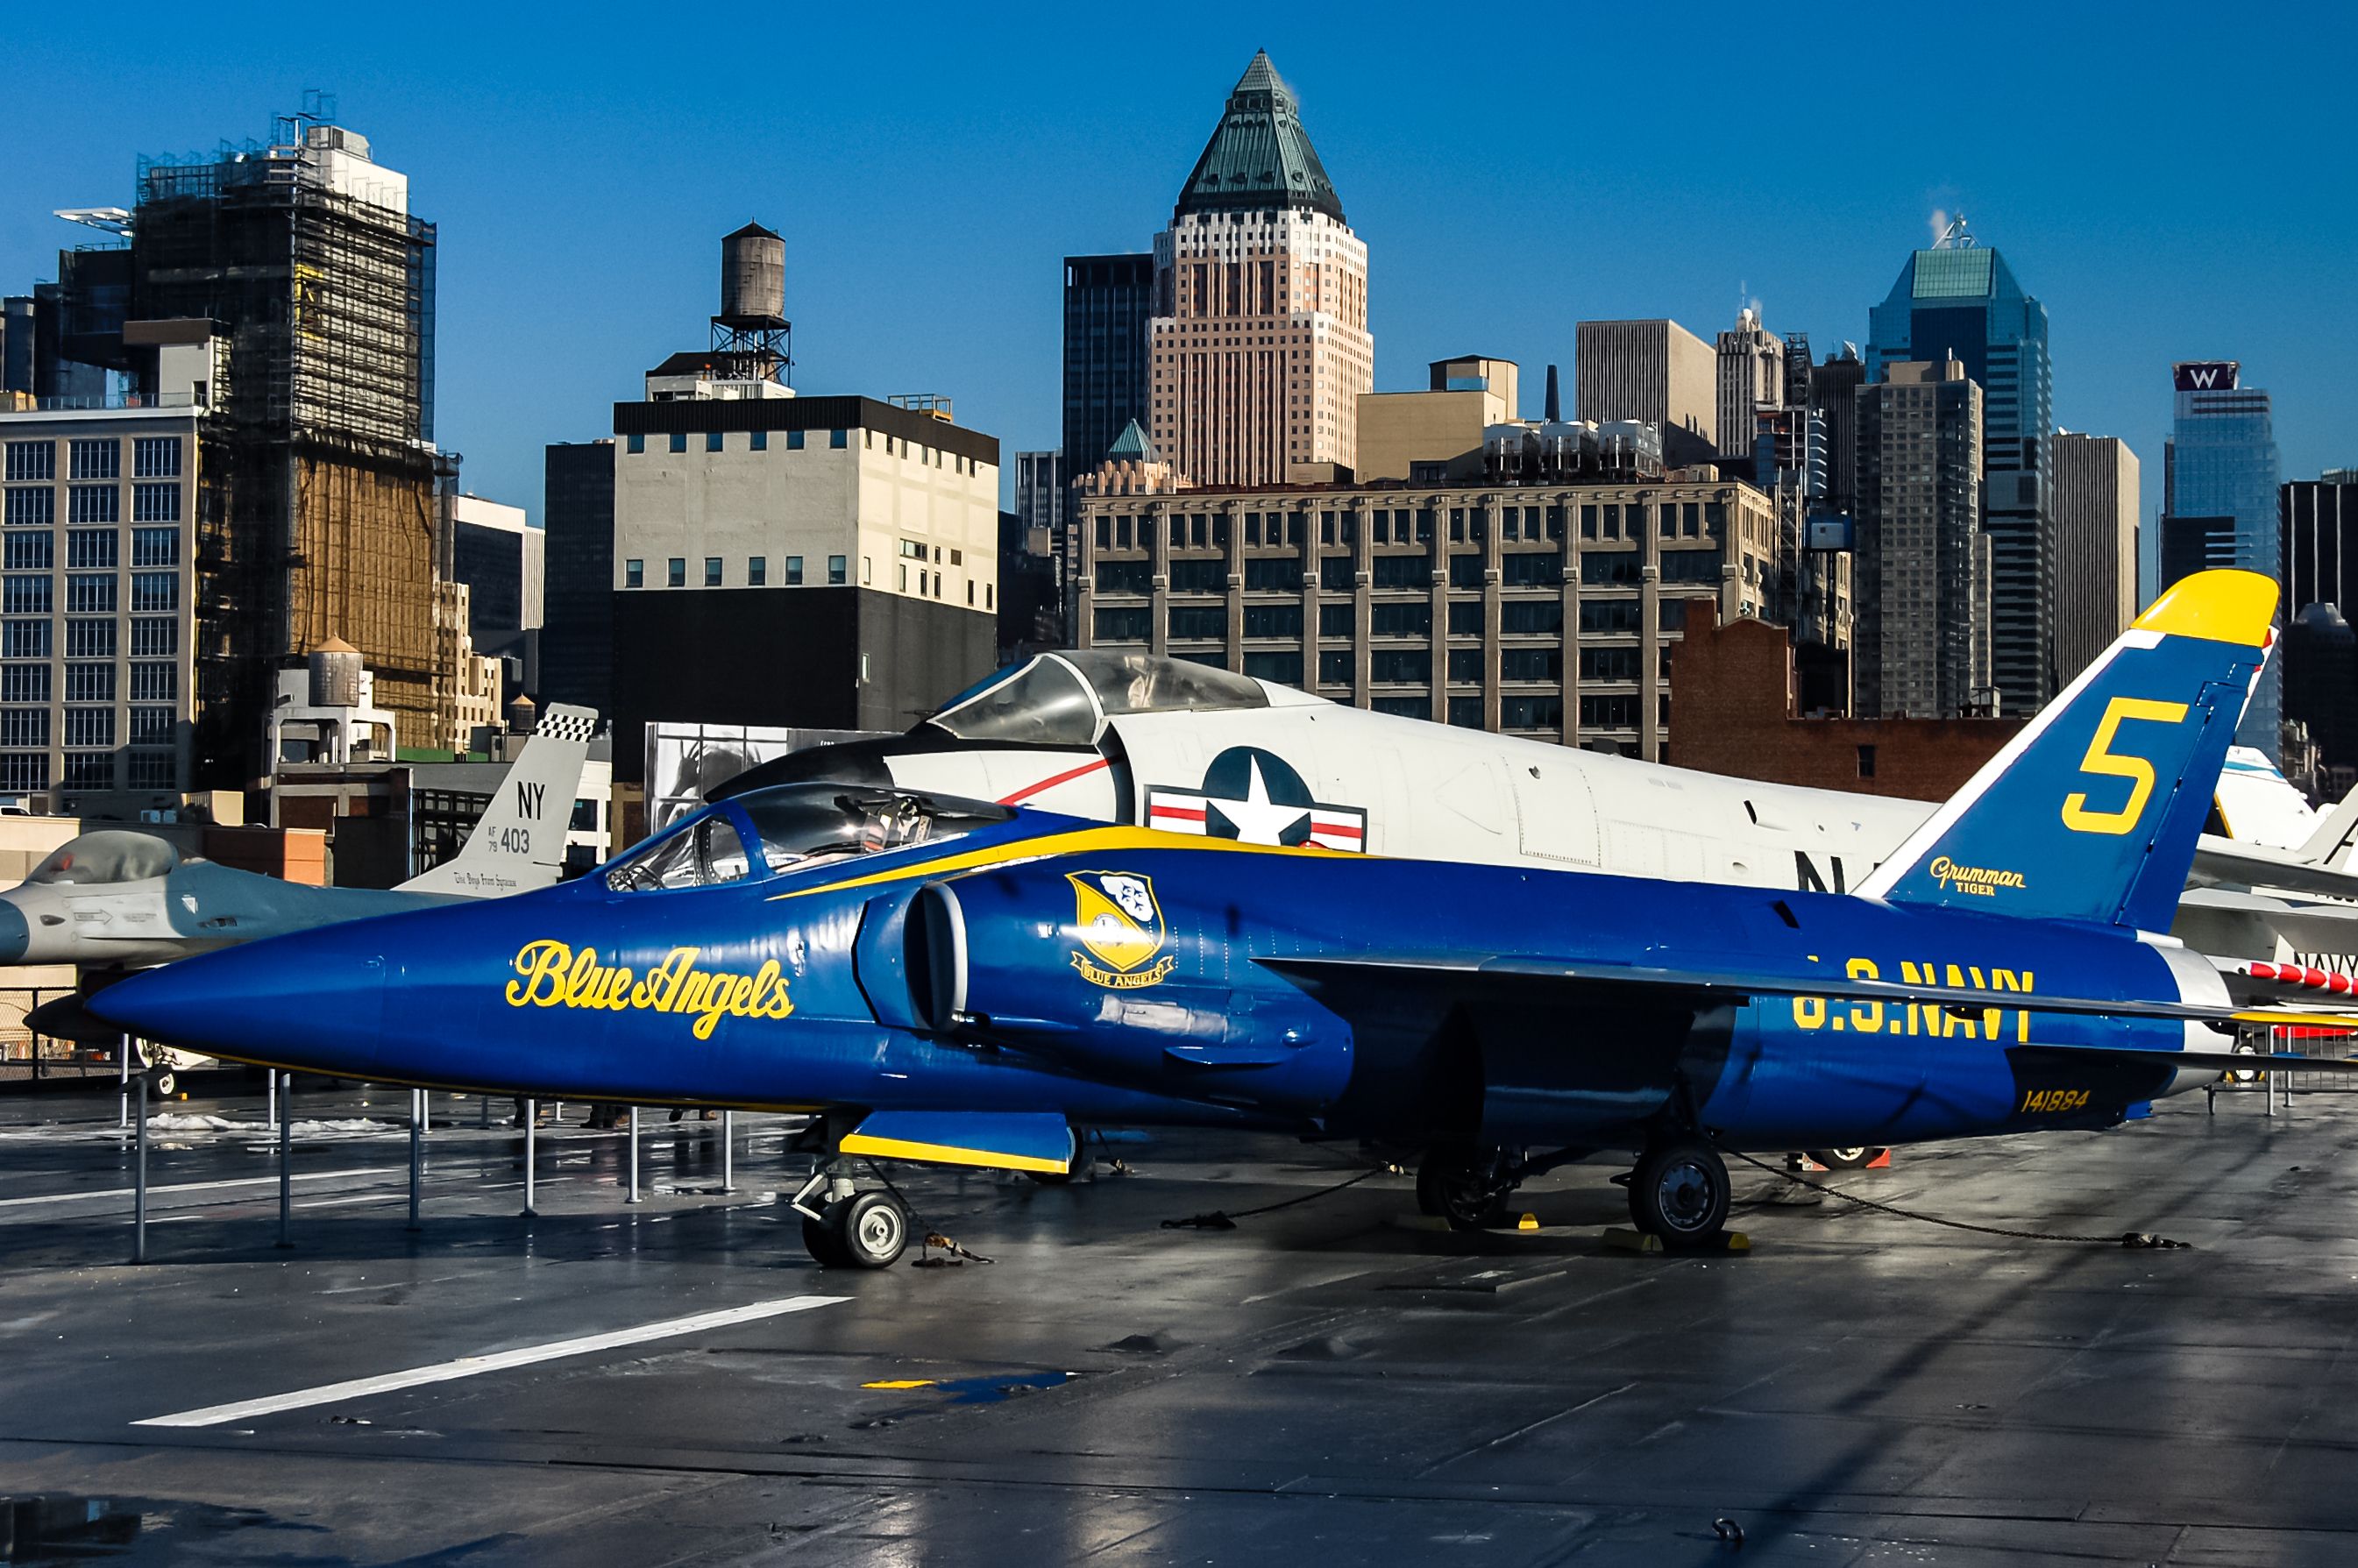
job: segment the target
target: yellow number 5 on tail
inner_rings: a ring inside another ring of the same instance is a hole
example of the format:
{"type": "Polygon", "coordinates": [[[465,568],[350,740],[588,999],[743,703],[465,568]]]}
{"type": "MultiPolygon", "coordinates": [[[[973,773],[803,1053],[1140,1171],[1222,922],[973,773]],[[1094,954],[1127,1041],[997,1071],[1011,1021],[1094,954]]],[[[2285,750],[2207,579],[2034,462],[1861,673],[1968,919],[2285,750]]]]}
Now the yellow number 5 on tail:
{"type": "Polygon", "coordinates": [[[2064,824],[2073,831],[2114,835],[2128,834],[2139,819],[2157,782],[2154,765],[2143,756],[2116,753],[2111,749],[2120,725],[2131,719],[2173,724],[2182,722],[2189,712],[2188,705],[2121,696],[2111,698],[2080,766],[2084,774],[2130,779],[2131,790],[2125,805],[2117,811],[2090,810],[2084,792],[2069,795],[2061,811],[2064,824]]]}

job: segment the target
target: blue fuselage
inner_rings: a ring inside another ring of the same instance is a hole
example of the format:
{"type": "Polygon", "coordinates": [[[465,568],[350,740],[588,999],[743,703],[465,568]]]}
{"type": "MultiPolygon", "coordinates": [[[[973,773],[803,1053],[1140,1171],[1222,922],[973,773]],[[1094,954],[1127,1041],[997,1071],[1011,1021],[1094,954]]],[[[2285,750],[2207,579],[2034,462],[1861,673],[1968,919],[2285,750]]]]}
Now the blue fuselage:
{"type": "Polygon", "coordinates": [[[1900,906],[1852,898],[1251,848],[1026,814],[942,843],[746,871],[722,884],[616,892],[603,876],[520,897],[350,923],[193,959],[114,987],[92,1009],[143,1035],[227,1057],[377,1080],[614,1100],[804,1108],[1059,1112],[1076,1121],[1231,1125],[1401,1141],[1477,1136],[1500,1145],[1614,1145],[1674,1111],[1741,1148],[1892,1143],[2039,1126],[2110,1124],[2170,1085],[2166,1067],[2047,1067],[2022,1047],[2078,1043],[2179,1049],[2182,1024],[1784,996],[1721,1005],[1633,986],[1466,972],[1469,957],[1648,968],[1709,957],[1756,974],[1898,980],[2097,998],[2178,997],[2163,957],[2120,930],[1900,906]],[[1334,974],[1271,965],[1373,957],[1385,962],[1334,974]]]}

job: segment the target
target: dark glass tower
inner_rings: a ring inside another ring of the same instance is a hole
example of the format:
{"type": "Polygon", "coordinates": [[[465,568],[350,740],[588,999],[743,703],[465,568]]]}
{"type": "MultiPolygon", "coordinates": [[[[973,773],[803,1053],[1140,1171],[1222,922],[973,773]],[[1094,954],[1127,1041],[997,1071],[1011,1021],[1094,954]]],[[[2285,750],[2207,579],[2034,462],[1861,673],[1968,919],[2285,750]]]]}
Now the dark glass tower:
{"type": "Polygon", "coordinates": [[[613,711],[613,547],[615,504],[614,443],[553,444],[546,449],[544,510],[546,546],[544,622],[540,639],[540,701],[582,704],[611,717],[613,711]]]}
{"type": "Polygon", "coordinates": [[[1105,460],[1116,438],[1131,421],[1150,424],[1148,323],[1154,308],[1154,258],[1151,253],[1065,257],[1062,440],[1065,471],[1068,483],[1094,471],[1105,460]]]}
{"type": "Polygon", "coordinates": [[[1952,354],[1984,392],[1983,530],[1990,539],[1992,582],[1991,671],[2005,713],[2028,716],[2054,696],[2055,542],[2052,508],[2051,388],[2048,318],[2042,304],[2023,291],[1998,252],[1965,241],[1914,252],[1885,302],[1872,308],[1866,358],[1867,380],[1881,383],[1890,363],[1915,360],[1938,364],[1952,354]]]}

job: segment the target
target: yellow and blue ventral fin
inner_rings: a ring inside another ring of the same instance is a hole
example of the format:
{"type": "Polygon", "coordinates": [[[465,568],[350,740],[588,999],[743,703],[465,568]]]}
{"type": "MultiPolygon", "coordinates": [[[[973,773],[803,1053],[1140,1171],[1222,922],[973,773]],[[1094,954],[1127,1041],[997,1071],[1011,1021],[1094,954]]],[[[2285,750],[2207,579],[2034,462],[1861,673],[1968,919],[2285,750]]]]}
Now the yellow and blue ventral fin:
{"type": "Polygon", "coordinates": [[[2035,918],[2074,919],[2161,932],[2170,925],[2238,719],[2266,656],[2277,598],[2275,581],[2255,573],[2216,569],[2188,577],[2169,589],[2097,661],[2041,712],[1855,891],[1861,896],[2035,918]]]}
{"type": "Polygon", "coordinates": [[[872,1112],[839,1144],[843,1153],[929,1162],[1053,1173],[1069,1173],[1074,1139],[1065,1117],[1055,1113],[898,1110],[872,1112]]]}

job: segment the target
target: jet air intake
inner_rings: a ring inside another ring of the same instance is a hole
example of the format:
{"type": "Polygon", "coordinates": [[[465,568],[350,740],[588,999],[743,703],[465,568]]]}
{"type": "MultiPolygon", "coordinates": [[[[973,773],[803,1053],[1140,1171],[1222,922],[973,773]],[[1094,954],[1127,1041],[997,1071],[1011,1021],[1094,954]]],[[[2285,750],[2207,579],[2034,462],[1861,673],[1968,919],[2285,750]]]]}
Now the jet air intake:
{"type": "Polygon", "coordinates": [[[1154,1093],[1313,1119],[1325,1112],[1347,1086],[1353,1056],[1349,1027],[1292,983],[1262,968],[1227,933],[1227,918],[1158,902],[1151,878],[1126,871],[1067,869],[1071,862],[1053,861],[929,884],[915,894],[905,925],[903,957],[913,1008],[927,1031],[970,1044],[1021,1053],[1089,1076],[1154,1093]]]}

